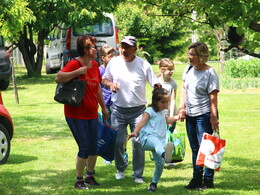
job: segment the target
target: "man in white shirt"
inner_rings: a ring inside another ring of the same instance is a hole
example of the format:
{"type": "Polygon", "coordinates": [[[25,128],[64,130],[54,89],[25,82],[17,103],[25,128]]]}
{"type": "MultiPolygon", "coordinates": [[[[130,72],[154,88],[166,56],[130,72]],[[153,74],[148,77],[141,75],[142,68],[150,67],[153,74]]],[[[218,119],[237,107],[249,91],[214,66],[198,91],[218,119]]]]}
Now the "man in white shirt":
{"type": "MultiPolygon", "coordinates": [[[[112,98],[113,104],[111,108],[111,124],[118,131],[115,150],[115,163],[117,170],[116,179],[124,179],[124,172],[128,164],[128,162],[124,159],[125,145],[127,133],[127,128],[128,124],[132,133],[136,125],[141,118],[146,106],[146,82],[147,80],[152,87],[156,84],[160,85],[158,80],[149,62],[137,56],[136,55],[137,46],[136,38],[132,36],[126,36],[121,42],[120,56],[113,58],[109,63],[103,76],[102,83],[113,91],[112,98]]],[[[132,139],[133,145],[133,173],[132,177],[136,183],[144,183],[143,179],[144,161],[144,152],[138,137],[132,139]]]]}

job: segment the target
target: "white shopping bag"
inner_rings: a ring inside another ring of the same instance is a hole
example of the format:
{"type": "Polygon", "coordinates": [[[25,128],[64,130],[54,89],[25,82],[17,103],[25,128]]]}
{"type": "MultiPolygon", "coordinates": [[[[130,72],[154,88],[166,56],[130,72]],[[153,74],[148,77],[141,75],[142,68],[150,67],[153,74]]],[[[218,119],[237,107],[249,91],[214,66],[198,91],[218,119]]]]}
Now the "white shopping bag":
{"type": "Polygon", "coordinates": [[[202,139],[200,147],[197,158],[196,165],[198,165],[204,167],[205,167],[219,171],[225,150],[226,141],[227,140],[221,139],[213,134],[214,135],[207,134],[209,133],[204,133],[202,139]]]}

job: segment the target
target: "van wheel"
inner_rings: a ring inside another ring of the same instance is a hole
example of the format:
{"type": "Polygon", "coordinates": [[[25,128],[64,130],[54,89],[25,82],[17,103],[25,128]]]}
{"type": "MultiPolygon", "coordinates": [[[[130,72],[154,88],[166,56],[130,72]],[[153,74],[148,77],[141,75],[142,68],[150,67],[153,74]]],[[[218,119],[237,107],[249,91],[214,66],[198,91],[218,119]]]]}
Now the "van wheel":
{"type": "Polygon", "coordinates": [[[52,74],[53,73],[51,68],[50,67],[50,61],[48,57],[46,60],[46,74],[52,74]]]}
{"type": "Polygon", "coordinates": [[[4,126],[0,124],[0,164],[2,164],[6,162],[9,156],[11,147],[10,138],[9,134],[7,130],[4,126]]]}
{"type": "Polygon", "coordinates": [[[65,57],[61,56],[60,61],[60,71],[64,66],[64,58],[65,57]]]}

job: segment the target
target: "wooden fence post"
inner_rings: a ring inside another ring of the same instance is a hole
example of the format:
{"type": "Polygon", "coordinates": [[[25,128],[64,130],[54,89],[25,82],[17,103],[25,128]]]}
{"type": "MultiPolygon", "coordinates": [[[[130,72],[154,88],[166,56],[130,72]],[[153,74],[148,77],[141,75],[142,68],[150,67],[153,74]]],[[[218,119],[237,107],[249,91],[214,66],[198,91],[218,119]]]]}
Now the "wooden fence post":
{"type": "MultiPolygon", "coordinates": [[[[14,65],[13,61],[14,63],[13,56],[14,55],[11,56],[12,70],[12,78],[14,90],[16,103],[19,104],[19,100],[17,87],[16,83],[15,70],[14,65]]],[[[13,49],[12,51],[12,55],[13,53],[13,49]]]]}

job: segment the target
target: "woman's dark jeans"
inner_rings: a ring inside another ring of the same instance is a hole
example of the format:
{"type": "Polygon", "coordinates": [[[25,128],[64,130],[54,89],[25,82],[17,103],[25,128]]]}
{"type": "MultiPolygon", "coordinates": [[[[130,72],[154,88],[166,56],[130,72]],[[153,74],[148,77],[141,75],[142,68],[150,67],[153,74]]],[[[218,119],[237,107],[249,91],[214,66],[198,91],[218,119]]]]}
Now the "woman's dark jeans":
{"type": "Polygon", "coordinates": [[[90,156],[94,156],[97,155],[97,151],[98,131],[98,119],[88,119],[90,120],[82,119],[73,119],[66,117],[66,120],[70,128],[74,138],[77,144],[79,149],[78,153],[78,157],[82,158],[83,159],[87,159],[89,155],[90,156]]]}
{"type": "MultiPolygon", "coordinates": [[[[198,182],[202,182],[203,172],[203,167],[196,165],[196,161],[198,153],[198,152],[202,138],[204,132],[211,134],[213,133],[213,131],[211,127],[210,118],[210,113],[207,113],[202,115],[194,117],[186,116],[186,124],[187,134],[189,139],[190,145],[192,152],[193,172],[193,178],[198,182]]],[[[204,168],[204,180],[208,180],[213,181],[214,174],[214,170],[206,168],[204,168]]]]}

